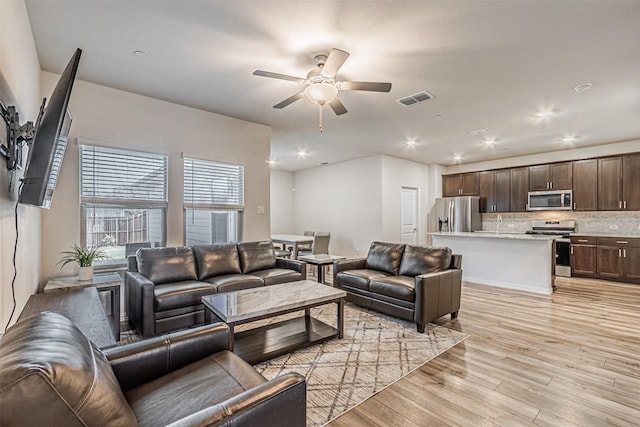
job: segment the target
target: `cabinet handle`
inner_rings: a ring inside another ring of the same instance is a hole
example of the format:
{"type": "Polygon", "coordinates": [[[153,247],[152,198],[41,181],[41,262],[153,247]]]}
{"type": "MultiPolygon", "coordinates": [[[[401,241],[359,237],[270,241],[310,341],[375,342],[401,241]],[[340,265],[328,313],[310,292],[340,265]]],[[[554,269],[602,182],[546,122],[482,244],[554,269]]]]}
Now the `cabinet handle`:
{"type": "Polygon", "coordinates": [[[574,202],[573,205],[573,209],[576,210],[576,202],[574,202]]]}
{"type": "Polygon", "coordinates": [[[572,245],[571,249],[571,253],[573,256],[574,252],[574,248],[572,245]]]}
{"type": "Polygon", "coordinates": [[[583,242],[587,243],[589,241],[586,239],[578,239],[578,242],[583,242]]]}
{"type": "Polygon", "coordinates": [[[550,189],[553,189],[553,182],[550,182],[550,189]]]}
{"type": "Polygon", "coordinates": [[[622,257],[622,250],[620,249],[618,250],[619,254],[619,257],[622,257]]]}
{"type": "Polygon", "coordinates": [[[493,208],[494,213],[496,210],[496,206],[494,203],[493,208]]]}
{"type": "Polygon", "coordinates": [[[626,258],[626,249],[623,249],[623,257],[626,258]]]}
{"type": "Polygon", "coordinates": [[[619,209],[622,209],[622,201],[619,201],[619,209]]]}
{"type": "Polygon", "coordinates": [[[617,244],[628,244],[628,241],[616,241],[617,244]]]}
{"type": "Polygon", "coordinates": [[[627,200],[623,201],[623,209],[626,209],[626,201],[627,200]]]}

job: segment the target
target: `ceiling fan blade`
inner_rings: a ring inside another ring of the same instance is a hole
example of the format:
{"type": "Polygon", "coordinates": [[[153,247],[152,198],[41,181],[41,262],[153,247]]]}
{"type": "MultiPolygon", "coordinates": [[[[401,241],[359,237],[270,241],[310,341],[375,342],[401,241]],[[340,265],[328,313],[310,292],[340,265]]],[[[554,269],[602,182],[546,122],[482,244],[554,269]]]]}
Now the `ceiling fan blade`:
{"type": "Polygon", "coordinates": [[[390,92],[392,85],[391,83],[373,82],[354,82],[344,81],[340,82],[341,90],[354,90],[365,91],[386,92],[390,92]]]}
{"type": "Polygon", "coordinates": [[[304,91],[302,91],[273,106],[273,108],[280,109],[281,109],[291,104],[304,96],[304,91]]]}
{"type": "Polygon", "coordinates": [[[303,83],[307,80],[306,79],[298,77],[283,74],[270,72],[261,70],[257,70],[253,72],[253,75],[266,77],[285,80],[291,81],[299,83],[303,83]]]}
{"type": "Polygon", "coordinates": [[[350,55],[348,52],[333,48],[332,50],[327,58],[326,62],[322,69],[321,74],[326,77],[332,78],[336,75],[338,71],[345,62],[350,55]]]}
{"type": "Polygon", "coordinates": [[[347,113],[348,111],[340,100],[336,97],[329,104],[332,109],[336,115],[341,115],[347,113]]]}

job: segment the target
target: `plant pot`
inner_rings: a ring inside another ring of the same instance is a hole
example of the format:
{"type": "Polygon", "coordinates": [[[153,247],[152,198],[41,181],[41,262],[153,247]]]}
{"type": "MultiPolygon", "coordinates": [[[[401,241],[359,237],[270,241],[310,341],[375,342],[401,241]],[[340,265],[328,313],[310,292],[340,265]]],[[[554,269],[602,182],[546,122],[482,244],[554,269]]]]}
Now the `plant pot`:
{"type": "Polygon", "coordinates": [[[93,278],[93,266],[88,266],[90,267],[79,267],[78,276],[80,281],[87,280],[92,280],[93,278]]]}

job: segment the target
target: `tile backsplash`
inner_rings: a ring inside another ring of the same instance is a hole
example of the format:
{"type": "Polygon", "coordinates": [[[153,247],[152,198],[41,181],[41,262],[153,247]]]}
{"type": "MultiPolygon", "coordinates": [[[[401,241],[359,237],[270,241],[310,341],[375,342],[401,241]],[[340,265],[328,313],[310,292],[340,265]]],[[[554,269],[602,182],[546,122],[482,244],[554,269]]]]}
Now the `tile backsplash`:
{"type": "MultiPolygon", "coordinates": [[[[506,213],[500,213],[502,220],[501,231],[506,233],[511,232],[523,232],[530,230],[534,219],[547,220],[575,219],[576,223],[576,232],[582,233],[607,234],[614,236],[640,236],[640,211],[612,212],[614,211],[596,212],[556,211],[544,211],[546,212],[506,213]]],[[[482,230],[495,231],[498,213],[482,213],[482,230]]]]}

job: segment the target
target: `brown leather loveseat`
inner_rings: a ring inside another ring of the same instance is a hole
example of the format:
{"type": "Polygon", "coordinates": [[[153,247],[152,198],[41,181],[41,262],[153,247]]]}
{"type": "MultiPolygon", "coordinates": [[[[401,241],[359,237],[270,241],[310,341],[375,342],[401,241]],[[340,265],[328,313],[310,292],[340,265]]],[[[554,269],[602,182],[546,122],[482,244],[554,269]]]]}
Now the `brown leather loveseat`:
{"type": "Polygon", "coordinates": [[[347,292],[347,300],[362,306],[395,316],[416,323],[418,332],[424,332],[426,324],[446,314],[451,314],[452,319],[457,317],[460,304],[462,273],[461,267],[462,255],[452,255],[451,248],[433,248],[421,246],[379,242],[372,242],[366,258],[334,262],[334,286],[347,292]]]}
{"type": "Polygon", "coordinates": [[[202,296],[263,286],[302,280],[306,278],[306,265],[300,261],[277,258],[271,241],[265,242],[250,242],[213,245],[198,245],[191,247],[153,248],[143,248],[138,250],[135,256],[129,257],[128,271],[125,276],[125,288],[126,310],[129,320],[145,338],[162,334],[169,331],[204,323],[204,309],[201,300],[202,296]]]}
{"type": "Polygon", "coordinates": [[[305,426],[306,384],[301,374],[289,373],[268,381],[251,366],[229,351],[229,327],[222,322],[102,351],[92,344],[71,321],[57,314],[44,312],[25,319],[12,326],[0,340],[0,426],[96,426],[230,426],[249,425],[272,426],[305,426]]]}

